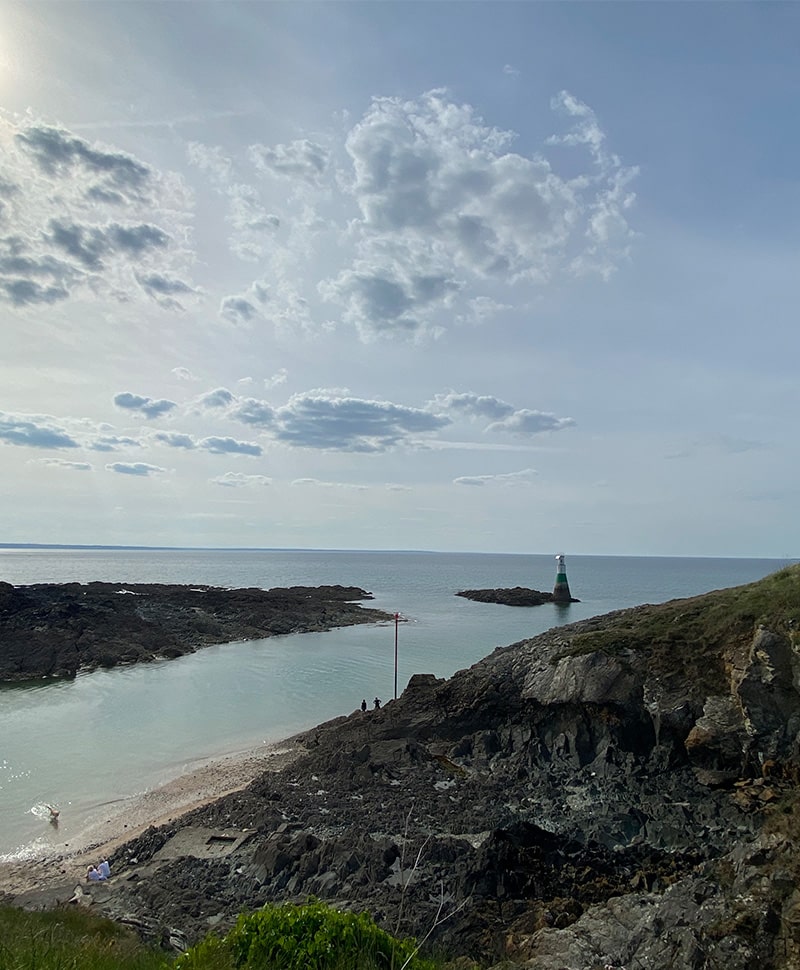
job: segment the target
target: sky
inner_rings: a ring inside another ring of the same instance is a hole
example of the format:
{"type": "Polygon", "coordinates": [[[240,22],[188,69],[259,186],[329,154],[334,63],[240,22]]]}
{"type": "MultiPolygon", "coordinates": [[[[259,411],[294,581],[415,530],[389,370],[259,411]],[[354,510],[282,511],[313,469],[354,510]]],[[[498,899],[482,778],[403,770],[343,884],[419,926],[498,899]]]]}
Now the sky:
{"type": "Polygon", "coordinates": [[[797,282],[800,277],[799,4],[762,2],[220,2],[0,2],[0,542],[132,545],[796,558],[800,555],[797,282]]]}

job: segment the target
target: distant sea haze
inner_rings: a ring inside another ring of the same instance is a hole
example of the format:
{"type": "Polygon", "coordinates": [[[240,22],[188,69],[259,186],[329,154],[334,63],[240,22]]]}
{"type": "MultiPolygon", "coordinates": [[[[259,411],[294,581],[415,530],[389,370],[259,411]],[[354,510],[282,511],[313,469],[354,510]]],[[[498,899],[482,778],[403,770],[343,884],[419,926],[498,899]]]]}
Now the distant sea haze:
{"type": "MultiPolygon", "coordinates": [[[[394,622],[211,647],[175,660],[80,675],[73,680],[0,687],[0,856],[55,852],[124,800],[182,774],[197,761],[273,741],[360,707],[362,699],[390,701],[394,688],[394,622]],[[51,803],[62,810],[58,828],[49,825],[43,807],[51,803]]],[[[342,584],[361,587],[375,595],[367,604],[399,615],[397,687],[400,693],[413,673],[424,672],[444,677],[481,659],[495,648],[534,636],[553,626],[643,603],[655,603],[755,581],[787,564],[781,560],[566,556],[570,592],[581,601],[566,607],[517,608],[471,602],[454,594],[464,589],[524,586],[546,591],[554,588],[556,555],[508,555],[407,552],[4,547],[0,548],[0,580],[16,585],[93,581],[198,584],[232,587],[342,584]]]]}

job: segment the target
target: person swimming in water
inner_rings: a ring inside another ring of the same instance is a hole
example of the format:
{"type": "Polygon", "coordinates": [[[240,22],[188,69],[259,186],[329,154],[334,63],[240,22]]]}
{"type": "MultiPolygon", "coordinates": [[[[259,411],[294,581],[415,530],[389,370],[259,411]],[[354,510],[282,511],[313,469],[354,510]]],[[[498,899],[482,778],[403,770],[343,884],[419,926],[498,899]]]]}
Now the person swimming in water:
{"type": "Polygon", "coordinates": [[[60,812],[57,809],[50,805],[47,806],[50,814],[49,820],[52,825],[57,826],[58,824],[60,812]]]}

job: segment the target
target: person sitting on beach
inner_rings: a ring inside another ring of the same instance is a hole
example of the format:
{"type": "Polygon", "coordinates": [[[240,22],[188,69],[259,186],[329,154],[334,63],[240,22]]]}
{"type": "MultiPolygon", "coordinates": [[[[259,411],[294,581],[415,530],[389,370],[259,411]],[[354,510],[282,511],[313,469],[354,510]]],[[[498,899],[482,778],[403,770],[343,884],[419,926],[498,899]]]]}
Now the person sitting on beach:
{"type": "Polygon", "coordinates": [[[87,868],[87,881],[100,881],[104,878],[96,867],[92,865],[87,868]]]}
{"type": "Polygon", "coordinates": [[[100,874],[102,879],[108,879],[111,874],[110,870],[110,866],[107,860],[103,859],[99,864],[97,868],[100,874]]]}

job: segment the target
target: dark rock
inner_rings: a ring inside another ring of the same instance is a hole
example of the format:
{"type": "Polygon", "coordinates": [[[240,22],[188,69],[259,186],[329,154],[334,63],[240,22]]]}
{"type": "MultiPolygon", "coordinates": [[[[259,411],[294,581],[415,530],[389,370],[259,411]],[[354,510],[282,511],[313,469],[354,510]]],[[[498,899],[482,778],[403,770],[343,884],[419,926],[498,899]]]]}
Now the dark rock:
{"type": "Polygon", "coordinates": [[[20,587],[0,583],[0,681],[18,681],[46,677],[71,677],[79,671],[181,656],[207,645],[293,633],[331,630],[336,627],[391,619],[391,614],[362,607],[357,601],[371,599],[371,594],[360,588],[337,586],[277,588],[269,590],[150,584],[119,584],[94,582],[87,584],[42,584],[20,587]]]}
{"type": "Polygon", "coordinates": [[[145,862],[147,878],[126,881],[100,908],[113,917],[134,913],[147,925],[177,927],[189,943],[230,926],[239,912],[272,901],[304,901],[311,893],[341,908],[367,909],[390,932],[428,937],[427,945],[482,963],[535,968],[648,967],[654,970],[800,966],[800,870],[795,847],[800,828],[799,751],[800,711],[797,623],[800,618],[800,568],[794,567],[749,587],[588,619],[499,650],[448,680],[415,676],[401,697],[366,717],[337,718],[293,739],[307,752],[279,773],[267,773],[244,790],[196,811],[121,848],[112,859],[113,872],[123,875],[145,862]],[[163,858],[182,829],[217,826],[249,833],[225,858],[163,858]]]}
{"type": "MultiPolygon", "coordinates": [[[[458,591],[455,595],[479,602],[522,607],[531,607],[556,602],[553,592],[546,592],[520,587],[512,588],[480,589],[458,591]]],[[[570,596],[568,600],[560,599],[559,602],[580,602],[570,596]]]]}

